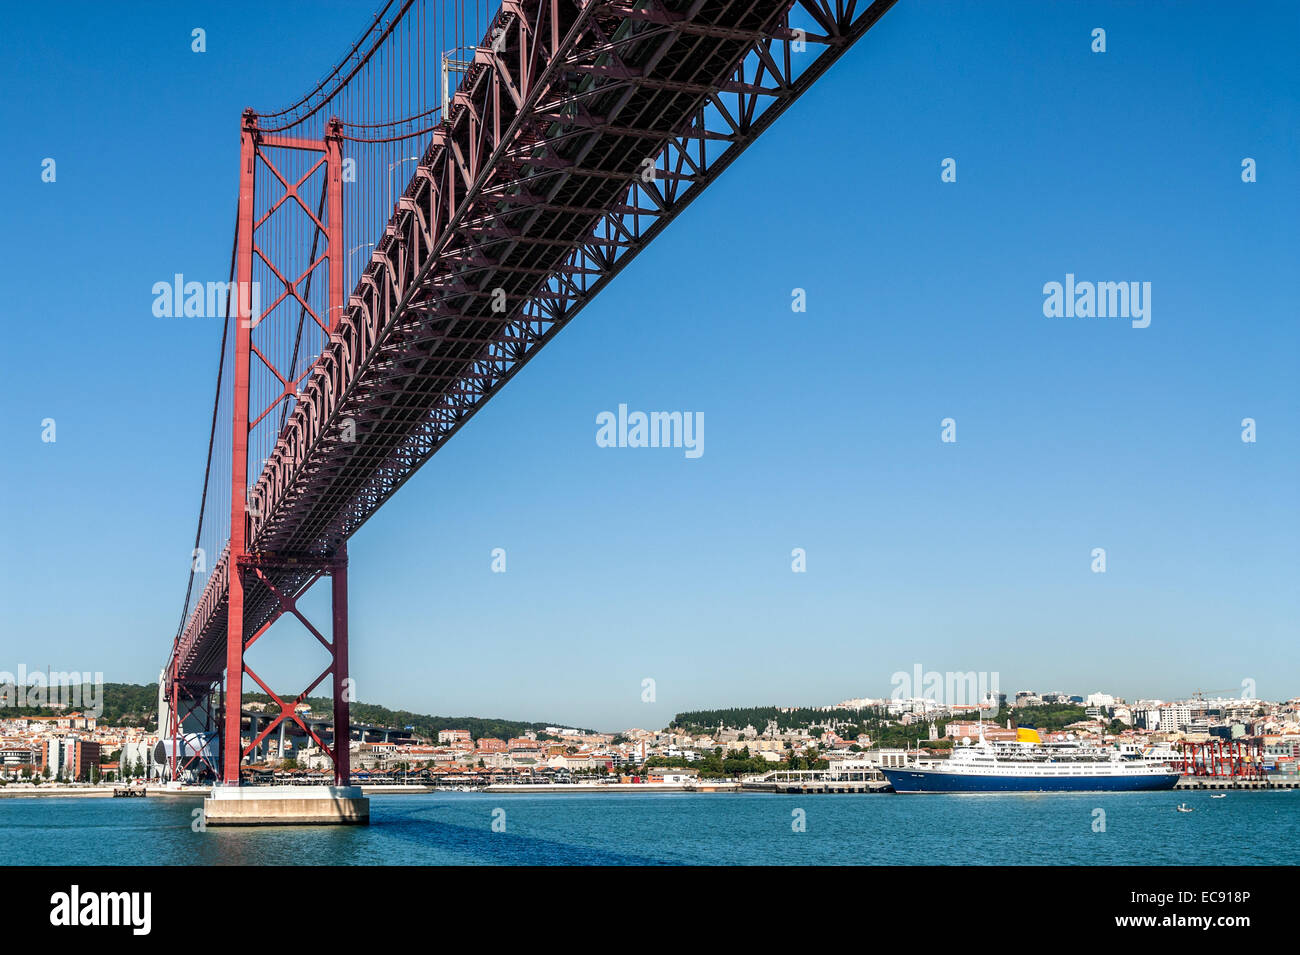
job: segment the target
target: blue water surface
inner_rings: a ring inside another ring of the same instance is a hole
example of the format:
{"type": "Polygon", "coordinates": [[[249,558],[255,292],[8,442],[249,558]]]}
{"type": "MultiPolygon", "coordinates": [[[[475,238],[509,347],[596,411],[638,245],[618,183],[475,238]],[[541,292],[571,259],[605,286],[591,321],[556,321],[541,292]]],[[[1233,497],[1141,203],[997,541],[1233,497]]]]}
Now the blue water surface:
{"type": "Polygon", "coordinates": [[[9,865],[397,865],[877,864],[1250,865],[1300,863],[1300,791],[1230,793],[1217,801],[1207,793],[951,795],[830,795],[597,793],[564,795],[456,793],[372,795],[369,827],[193,828],[200,797],[152,796],[146,799],[32,797],[0,799],[0,831],[9,865]],[[1195,807],[1193,814],[1174,811],[1179,801],[1195,807]],[[493,819],[504,821],[504,831],[493,831],[493,819]]]}

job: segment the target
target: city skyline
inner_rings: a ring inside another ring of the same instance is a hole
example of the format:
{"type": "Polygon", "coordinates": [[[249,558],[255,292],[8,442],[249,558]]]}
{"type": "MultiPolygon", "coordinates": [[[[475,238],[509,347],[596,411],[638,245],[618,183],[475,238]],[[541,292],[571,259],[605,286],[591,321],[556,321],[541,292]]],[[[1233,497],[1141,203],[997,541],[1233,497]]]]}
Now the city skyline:
{"type": "MultiPolygon", "coordinates": [[[[1300,686],[1300,534],[1300,433],[1294,412],[1300,340],[1288,292],[1295,278],[1297,66],[1285,31],[1195,8],[1174,19],[1158,8],[953,5],[940,17],[899,4],[351,541],[351,638],[357,698],[420,712],[554,720],[589,726],[663,725],[680,710],[887,694],[897,670],[998,671],[1002,685],[1173,699],[1254,679],[1262,699],[1289,699],[1300,686]],[[707,417],[704,452],[601,445],[599,417],[621,407],[707,417]],[[1117,318],[1047,317],[1044,286],[1066,280],[1150,283],[1145,328],[1117,318]],[[1093,28],[1107,29],[1107,52],[1091,52],[1093,28]],[[1256,163],[1257,181],[1242,181],[1243,159],[1256,163]]],[[[274,107],[319,78],[325,52],[344,48],[360,27],[356,6],[335,2],[288,50],[267,33],[231,41],[250,4],[200,11],[14,10],[14,35],[42,37],[2,66],[12,98],[31,104],[2,161],[12,190],[5,256],[27,280],[13,288],[12,370],[0,382],[3,432],[0,667],[101,670],[110,681],[155,682],[178,622],[203,461],[221,322],[154,316],[152,286],[175,275],[225,279],[241,108],[274,107]],[[208,52],[189,50],[196,16],[207,22],[208,52]],[[64,249],[88,249],[69,283],[64,249]],[[41,181],[42,158],[58,159],[57,181],[41,181]],[[57,441],[41,441],[44,419],[57,421],[57,441]],[[272,74],[248,66],[275,51],[272,74]]],[[[279,688],[316,675],[300,627],[284,620],[253,649],[252,661],[279,688]]],[[[327,617],[325,593],[304,600],[309,618],[327,617]]]]}
{"type": "MultiPolygon", "coordinates": [[[[842,697],[837,701],[733,701],[690,704],[672,713],[672,719],[687,712],[773,707],[784,710],[805,709],[823,710],[863,708],[933,702],[935,711],[969,711],[1002,699],[1005,705],[1022,708],[1069,700],[1077,705],[1092,706],[1100,698],[1104,707],[1197,702],[1213,703],[1229,701],[1279,703],[1300,699],[1298,694],[1267,696],[1254,691],[1253,680],[1245,679],[1239,693],[1231,693],[1232,687],[1198,687],[1189,692],[1169,695],[1115,693],[1102,690],[1061,689],[1060,683],[1028,688],[1005,689],[994,672],[990,689],[971,696],[964,688],[981,684],[988,674],[925,671],[925,682],[908,683],[909,673],[894,673],[891,692],[879,695],[865,694],[842,697]]],[[[9,707],[37,706],[99,716],[105,697],[105,684],[124,683],[147,687],[150,683],[99,679],[87,683],[68,682],[69,674],[53,673],[53,678],[31,682],[33,677],[45,675],[20,668],[16,674],[0,670],[0,720],[9,707]],[[43,688],[38,698],[23,689],[38,684],[43,688]],[[83,692],[87,686],[96,692],[88,696],[83,692]]],[[[359,699],[355,702],[444,719],[501,719],[526,723],[546,722],[548,714],[502,713],[477,710],[454,714],[415,706],[399,705],[383,699],[359,699]]],[[[595,726],[577,721],[554,721],[555,725],[590,729],[600,733],[615,733],[632,728],[667,728],[673,719],[661,723],[626,723],[619,726],[595,726]]],[[[922,672],[919,663],[914,672],[922,672]]]]}

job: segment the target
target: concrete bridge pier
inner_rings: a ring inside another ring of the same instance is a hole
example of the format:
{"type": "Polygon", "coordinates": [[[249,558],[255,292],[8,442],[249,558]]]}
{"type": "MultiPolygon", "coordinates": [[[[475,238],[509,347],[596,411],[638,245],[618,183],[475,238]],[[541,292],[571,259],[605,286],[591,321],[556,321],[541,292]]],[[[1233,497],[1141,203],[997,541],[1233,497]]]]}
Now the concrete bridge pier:
{"type": "Polygon", "coordinates": [[[206,826],[313,825],[367,825],[369,821],[369,801],[359,786],[242,786],[216,785],[204,802],[204,821],[206,826]]]}

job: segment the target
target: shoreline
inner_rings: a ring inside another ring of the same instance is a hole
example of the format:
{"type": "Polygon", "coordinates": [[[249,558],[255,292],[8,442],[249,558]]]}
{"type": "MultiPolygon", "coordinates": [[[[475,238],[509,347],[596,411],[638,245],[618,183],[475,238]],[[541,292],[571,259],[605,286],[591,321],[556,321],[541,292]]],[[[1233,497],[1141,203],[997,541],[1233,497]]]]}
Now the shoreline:
{"type": "Polygon", "coordinates": [[[60,796],[72,798],[88,798],[105,797],[112,798],[114,787],[88,787],[72,789],[48,785],[37,787],[18,789],[12,786],[0,787],[0,798],[15,798],[60,796]]]}
{"type": "MultiPolygon", "coordinates": [[[[25,788],[16,788],[13,784],[0,788],[0,798],[56,797],[75,798],[114,798],[114,790],[128,787],[109,784],[102,786],[87,786],[72,788],[66,788],[48,784],[37,787],[25,788]]],[[[194,786],[171,790],[160,787],[150,786],[148,787],[132,787],[137,793],[133,798],[141,798],[138,794],[139,790],[144,789],[144,797],[167,796],[198,796],[207,794],[210,790],[211,786],[194,786]]]]}
{"type": "MultiPolygon", "coordinates": [[[[726,793],[743,791],[740,783],[723,783],[701,786],[686,786],[678,784],[505,784],[460,790],[444,787],[405,785],[361,786],[363,795],[415,795],[460,792],[469,794],[482,793],[500,794],[621,792],[690,793],[726,793]]],[[[71,798],[114,798],[114,786],[65,788],[48,785],[28,788],[0,787],[0,798],[58,797],[71,798]]],[[[170,789],[159,787],[145,787],[145,797],[190,797],[206,796],[211,790],[211,786],[190,786],[179,789],[170,789]]],[[[292,787],[273,787],[279,789],[292,787]]]]}
{"type": "Polygon", "coordinates": [[[640,784],[503,784],[487,786],[478,791],[495,794],[560,793],[615,792],[700,793],[704,794],[742,792],[741,783],[723,783],[704,785],[689,785],[661,783],[644,783],[640,784]]]}
{"type": "MultiPolygon", "coordinates": [[[[795,794],[827,794],[828,790],[786,790],[747,786],[737,781],[699,784],[661,783],[622,784],[614,783],[579,784],[498,784],[462,790],[453,788],[422,785],[360,785],[364,796],[441,794],[448,793],[511,795],[653,793],[682,794],[712,794],[759,793],[772,795],[795,794]]],[[[12,785],[0,787],[0,798],[114,798],[114,790],[126,788],[112,784],[71,788],[48,784],[29,788],[12,785]]],[[[1214,781],[1180,781],[1169,793],[1221,793],[1282,792],[1300,789],[1296,783],[1253,782],[1234,784],[1226,780],[1214,781]]],[[[182,787],[178,789],[155,786],[143,787],[145,797],[205,797],[211,792],[211,785],[182,787]]],[[[873,788],[858,790],[829,790],[854,795],[882,794],[881,788],[873,788]]]]}

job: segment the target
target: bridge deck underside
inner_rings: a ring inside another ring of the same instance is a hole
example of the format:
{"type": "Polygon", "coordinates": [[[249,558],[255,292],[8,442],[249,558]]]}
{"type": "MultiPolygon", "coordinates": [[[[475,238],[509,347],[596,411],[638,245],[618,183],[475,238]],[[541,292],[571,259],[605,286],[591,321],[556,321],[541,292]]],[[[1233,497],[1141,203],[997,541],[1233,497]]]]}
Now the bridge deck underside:
{"type": "MultiPolygon", "coordinates": [[[[317,435],[300,456],[269,462],[257,485],[264,514],[251,519],[250,552],[327,558],[677,213],[730,161],[707,163],[705,145],[742,150],[776,115],[759,120],[764,109],[779,112],[893,4],[831,6],[824,49],[802,84],[785,84],[772,74],[788,64],[773,63],[764,80],[774,93],[749,94],[738,78],[756,49],[773,59],[790,54],[783,41],[790,0],[726,0],[666,5],[662,23],[629,5],[507,1],[496,25],[505,31],[500,57],[470,68],[443,136],[435,134],[342,324],[332,339],[350,340],[352,359],[324,353],[314,378],[331,375],[330,359],[343,365],[332,400],[300,400],[292,419],[318,415],[317,435]],[[730,118],[723,136],[704,136],[705,116],[724,89],[752,102],[748,114],[730,118]],[[645,160],[658,157],[659,175],[649,186],[641,178],[645,160]],[[341,424],[354,422],[355,442],[341,439],[341,424]],[[548,50],[542,36],[561,38],[548,50]],[[377,329],[366,343],[365,323],[377,329]]],[[[224,664],[228,555],[222,555],[177,647],[181,675],[218,673],[224,664]]],[[[260,581],[246,574],[245,640],[278,611],[278,600],[260,581]]],[[[314,577],[307,562],[300,568],[278,566],[263,571],[276,588],[293,595],[314,577]]]]}

